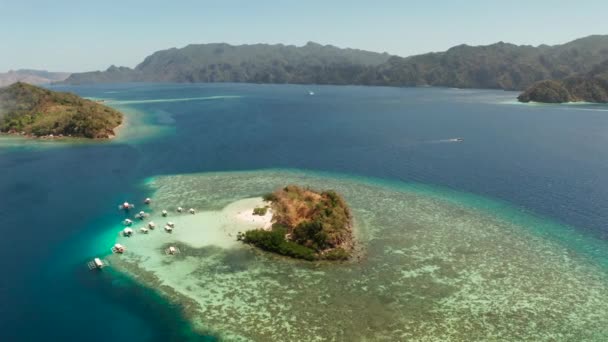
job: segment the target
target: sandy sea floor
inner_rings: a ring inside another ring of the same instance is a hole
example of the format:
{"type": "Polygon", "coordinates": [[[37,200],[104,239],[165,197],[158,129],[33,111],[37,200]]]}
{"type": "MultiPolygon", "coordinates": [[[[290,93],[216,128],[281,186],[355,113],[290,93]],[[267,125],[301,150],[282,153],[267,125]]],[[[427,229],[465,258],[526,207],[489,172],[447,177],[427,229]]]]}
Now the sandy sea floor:
{"type": "MultiPolygon", "coordinates": [[[[436,341],[457,340],[528,340],[532,341],[603,340],[608,339],[608,276],[605,268],[581,251],[547,237],[537,231],[538,218],[528,218],[523,214],[515,220],[475,208],[458,198],[446,198],[404,185],[399,188],[360,179],[299,172],[271,171],[219,173],[167,176],[152,179],[146,184],[154,190],[151,218],[158,226],[148,234],[136,232],[142,224],[137,220],[133,226],[136,234],[129,238],[118,236],[121,226],[115,225],[117,241],[129,248],[125,254],[109,256],[113,267],[180,304],[185,314],[201,332],[215,334],[225,339],[289,341],[336,340],[436,341]],[[320,189],[333,189],[343,194],[353,210],[357,240],[365,252],[363,258],[347,263],[307,262],[288,259],[261,252],[236,241],[236,231],[258,227],[264,223],[240,219],[238,214],[264,203],[259,196],[287,184],[298,184],[320,189]],[[174,213],[176,206],[198,209],[195,215],[174,213]],[[167,220],[176,223],[172,234],[162,231],[167,220]],[[163,252],[170,246],[178,247],[178,255],[167,255],[163,252]],[[159,217],[163,208],[171,211],[168,218],[159,217]]],[[[555,225],[555,229],[570,229],[555,225]]]]}

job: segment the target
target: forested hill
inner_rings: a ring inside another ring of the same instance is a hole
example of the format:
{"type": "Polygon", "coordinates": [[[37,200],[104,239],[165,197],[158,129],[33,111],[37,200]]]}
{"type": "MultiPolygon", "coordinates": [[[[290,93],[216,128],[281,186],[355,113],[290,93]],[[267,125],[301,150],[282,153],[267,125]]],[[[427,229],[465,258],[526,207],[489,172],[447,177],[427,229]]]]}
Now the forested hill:
{"type": "Polygon", "coordinates": [[[67,136],[88,138],[105,139],[114,136],[114,129],[122,123],[123,118],[122,114],[113,109],[90,100],[84,99],[74,94],[53,91],[21,82],[17,82],[10,86],[0,89],[0,132],[39,137],[44,136],[67,136]]]}
{"type": "Polygon", "coordinates": [[[352,49],[343,49],[328,45],[321,45],[310,42],[302,47],[260,44],[234,46],[222,43],[190,45],[180,49],[174,48],[156,52],[148,57],[134,69],[112,66],[104,72],[91,72],[76,74],[67,79],[66,83],[78,84],[85,83],[129,82],[230,82],[348,84],[353,83],[353,76],[361,73],[368,67],[380,65],[388,60],[390,56],[385,53],[378,53],[352,49]]]}
{"type": "Polygon", "coordinates": [[[485,46],[460,45],[443,52],[429,53],[405,58],[360,50],[346,49],[310,43],[302,47],[262,44],[234,46],[226,44],[212,44],[190,45],[180,49],[170,49],[157,52],[148,57],[134,69],[112,66],[106,71],[74,74],[65,81],[73,84],[111,82],[237,82],[270,83],[337,84],[382,85],[397,86],[438,86],[468,88],[486,88],[515,90],[524,89],[539,81],[549,79],[561,79],[590,72],[597,65],[608,60],[608,36],[589,36],[562,45],[520,46],[501,42],[485,46]]]}
{"type": "Polygon", "coordinates": [[[536,83],[524,91],[518,98],[519,101],[524,102],[564,103],[567,102],[581,102],[608,103],[608,60],[593,67],[591,71],[585,74],[581,74],[563,79],[559,80],[547,80],[536,83]]]}
{"type": "Polygon", "coordinates": [[[519,46],[502,42],[486,46],[475,46],[460,45],[443,52],[420,55],[407,58],[393,57],[387,63],[379,67],[379,79],[386,80],[387,85],[406,86],[424,85],[467,88],[482,88],[516,90],[523,89],[539,81],[547,79],[562,79],[576,74],[589,72],[594,66],[608,59],[608,36],[590,36],[561,45],[550,46],[542,45],[537,47],[527,46],[519,46]]]}

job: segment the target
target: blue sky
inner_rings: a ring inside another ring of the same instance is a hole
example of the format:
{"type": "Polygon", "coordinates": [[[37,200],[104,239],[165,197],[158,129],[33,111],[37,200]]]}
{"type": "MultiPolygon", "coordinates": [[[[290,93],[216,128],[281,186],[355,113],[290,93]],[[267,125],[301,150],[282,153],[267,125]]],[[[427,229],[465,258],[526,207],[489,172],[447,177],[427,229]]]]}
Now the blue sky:
{"type": "Polygon", "coordinates": [[[591,34],[608,34],[608,1],[515,0],[455,1],[325,0],[241,1],[237,0],[195,1],[163,0],[132,1],[98,0],[0,0],[0,71],[21,68],[33,68],[57,71],[83,71],[104,69],[112,64],[133,67],[152,52],[172,47],[181,47],[191,43],[226,42],[234,44],[251,43],[280,43],[301,45],[309,41],[397,54],[403,56],[441,50],[463,43],[474,45],[489,44],[499,41],[533,45],[562,43],[591,34]]]}

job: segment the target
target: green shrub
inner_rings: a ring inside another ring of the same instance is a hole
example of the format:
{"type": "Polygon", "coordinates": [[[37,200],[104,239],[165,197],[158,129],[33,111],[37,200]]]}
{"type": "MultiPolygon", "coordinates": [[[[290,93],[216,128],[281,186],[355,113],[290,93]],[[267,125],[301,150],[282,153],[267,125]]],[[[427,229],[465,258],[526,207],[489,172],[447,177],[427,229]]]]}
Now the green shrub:
{"type": "Polygon", "coordinates": [[[329,247],[328,237],[327,233],[323,229],[323,224],[318,221],[314,221],[310,222],[302,222],[293,230],[292,234],[292,238],[294,242],[301,244],[314,249],[318,251],[325,249],[329,247]]]}
{"type": "Polygon", "coordinates": [[[253,209],[253,215],[257,215],[262,216],[266,215],[267,211],[268,211],[268,207],[258,207],[253,209]]]}
{"type": "Polygon", "coordinates": [[[280,226],[275,225],[271,231],[259,230],[253,230],[245,232],[242,240],[246,243],[254,245],[264,250],[292,257],[311,261],[316,259],[317,257],[314,250],[290,241],[285,240],[286,229],[280,226]]]}

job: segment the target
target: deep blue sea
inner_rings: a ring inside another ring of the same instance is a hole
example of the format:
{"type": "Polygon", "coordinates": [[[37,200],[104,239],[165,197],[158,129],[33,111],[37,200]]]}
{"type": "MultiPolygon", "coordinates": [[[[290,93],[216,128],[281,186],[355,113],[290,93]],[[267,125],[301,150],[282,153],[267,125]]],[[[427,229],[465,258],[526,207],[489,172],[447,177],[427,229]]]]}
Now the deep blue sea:
{"type": "Polygon", "coordinates": [[[427,88],[219,84],[155,85],[125,84],[74,87],[54,86],[56,90],[71,91],[86,97],[101,99],[128,114],[129,123],[117,140],[107,143],[81,143],[0,142],[0,267],[0,341],[106,341],[113,339],[134,341],[214,340],[189,334],[189,326],[178,310],[148,290],[112,272],[90,273],[84,264],[91,258],[89,242],[116,217],[116,203],[147,197],[139,185],[146,178],[165,174],[274,168],[303,169],[426,184],[506,202],[523,211],[557,221],[608,246],[608,106],[586,104],[570,105],[523,105],[515,103],[516,92],[427,88]]]}

